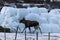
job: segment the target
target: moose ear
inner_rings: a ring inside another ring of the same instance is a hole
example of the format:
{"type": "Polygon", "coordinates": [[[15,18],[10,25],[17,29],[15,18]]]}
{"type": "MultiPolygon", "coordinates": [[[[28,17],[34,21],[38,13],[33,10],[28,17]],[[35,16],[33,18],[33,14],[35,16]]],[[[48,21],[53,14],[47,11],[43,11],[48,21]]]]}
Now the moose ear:
{"type": "Polygon", "coordinates": [[[25,18],[22,19],[25,20],[25,18]]]}

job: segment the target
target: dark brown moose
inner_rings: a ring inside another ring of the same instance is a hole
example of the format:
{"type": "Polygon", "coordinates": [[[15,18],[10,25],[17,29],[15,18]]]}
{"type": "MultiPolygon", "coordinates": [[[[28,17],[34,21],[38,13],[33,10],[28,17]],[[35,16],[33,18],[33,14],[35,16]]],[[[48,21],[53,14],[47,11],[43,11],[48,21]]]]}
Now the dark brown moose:
{"type": "Polygon", "coordinates": [[[20,19],[20,23],[24,23],[25,25],[25,27],[22,32],[25,32],[23,31],[27,28],[29,28],[30,34],[31,32],[31,28],[29,27],[34,27],[35,31],[34,32],[39,29],[42,34],[41,28],[39,26],[39,22],[35,21],[25,20],[25,19],[24,17],[21,21],[20,19]]]}

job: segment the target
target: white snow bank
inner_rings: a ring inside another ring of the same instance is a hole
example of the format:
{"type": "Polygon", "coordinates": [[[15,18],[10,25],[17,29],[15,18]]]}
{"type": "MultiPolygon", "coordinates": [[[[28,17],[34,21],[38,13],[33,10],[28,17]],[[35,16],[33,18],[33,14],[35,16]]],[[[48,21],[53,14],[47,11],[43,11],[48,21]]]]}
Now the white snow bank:
{"type": "Polygon", "coordinates": [[[60,14],[60,9],[53,9],[48,13],[51,13],[52,15],[52,13],[56,15],[59,14],[60,14]]]}
{"type": "Polygon", "coordinates": [[[2,24],[6,26],[3,27],[7,28],[10,28],[11,32],[16,32],[16,28],[19,27],[19,23],[17,22],[12,22],[8,24],[2,24]]]}
{"type": "Polygon", "coordinates": [[[48,23],[48,20],[50,17],[49,13],[41,13],[39,20],[40,18],[39,22],[42,24],[43,23],[48,23]]]}
{"type": "Polygon", "coordinates": [[[17,18],[21,20],[21,19],[27,15],[28,15],[28,10],[24,8],[20,8],[18,9],[17,10],[17,18]]]}
{"type": "Polygon", "coordinates": [[[48,19],[49,23],[51,23],[58,24],[59,20],[59,19],[55,17],[51,17],[48,19]]]}
{"type": "Polygon", "coordinates": [[[9,17],[16,16],[17,14],[17,9],[12,7],[7,7],[5,14],[8,18],[9,17]]]}
{"type": "Polygon", "coordinates": [[[42,13],[48,13],[48,10],[45,8],[43,8],[33,7],[31,8],[27,8],[28,12],[30,13],[39,14],[40,15],[42,13]]]}
{"type": "Polygon", "coordinates": [[[39,14],[40,16],[39,11],[38,7],[34,7],[30,8],[28,7],[27,9],[29,13],[39,14]]]}
{"type": "Polygon", "coordinates": [[[8,17],[10,18],[7,17],[6,16],[4,21],[8,23],[16,21],[17,23],[18,21],[16,17],[8,17]]]}
{"type": "Polygon", "coordinates": [[[39,8],[39,13],[48,13],[48,9],[44,8],[39,8]]]}
{"type": "Polygon", "coordinates": [[[53,13],[49,13],[50,17],[52,17],[57,16],[53,13]]]}
{"type": "Polygon", "coordinates": [[[17,14],[17,9],[12,7],[8,7],[4,6],[1,11],[1,14],[4,14],[8,16],[13,16],[17,14]]]}
{"type": "Polygon", "coordinates": [[[3,22],[4,22],[5,16],[4,14],[0,14],[0,27],[3,22]]]}
{"type": "Polygon", "coordinates": [[[4,14],[6,12],[7,8],[5,5],[1,10],[1,14],[4,14]]]}
{"type": "Polygon", "coordinates": [[[42,18],[42,17],[46,18],[47,22],[50,17],[51,17],[49,13],[41,13],[40,17],[42,18]]]}
{"type": "Polygon", "coordinates": [[[48,32],[55,33],[60,33],[59,29],[60,31],[60,29],[59,25],[51,23],[49,24],[41,24],[41,28],[43,32],[48,33],[48,32]]]}
{"type": "Polygon", "coordinates": [[[40,16],[40,21],[39,19],[40,24],[42,24],[45,23],[43,24],[48,23],[48,19],[42,16],[40,16]]]}
{"type": "Polygon", "coordinates": [[[37,21],[39,21],[40,17],[38,14],[31,13],[26,16],[25,17],[26,20],[37,21]]]}
{"type": "MultiPolygon", "coordinates": [[[[20,9],[9,7],[3,7],[1,11],[0,18],[0,26],[6,27],[11,29],[12,32],[15,32],[17,26],[20,26],[18,27],[22,30],[18,30],[19,32],[22,31],[23,31],[23,30],[25,26],[24,24],[17,22],[20,20],[25,17],[26,20],[37,21],[39,22],[39,25],[41,25],[42,31],[45,32],[49,32],[53,33],[57,32],[58,33],[59,32],[60,34],[59,30],[60,30],[59,26],[60,28],[60,14],[59,16],[60,12],[60,9],[55,10],[57,9],[55,9],[51,10],[48,14],[48,10],[45,8],[39,8],[35,7],[31,8],[24,9],[26,8],[18,8],[20,9]],[[56,14],[57,14],[57,15],[56,16],[56,14]]],[[[26,31],[29,32],[29,29],[27,27],[26,31]]],[[[34,29],[35,28],[31,28],[33,32],[34,29]]]]}

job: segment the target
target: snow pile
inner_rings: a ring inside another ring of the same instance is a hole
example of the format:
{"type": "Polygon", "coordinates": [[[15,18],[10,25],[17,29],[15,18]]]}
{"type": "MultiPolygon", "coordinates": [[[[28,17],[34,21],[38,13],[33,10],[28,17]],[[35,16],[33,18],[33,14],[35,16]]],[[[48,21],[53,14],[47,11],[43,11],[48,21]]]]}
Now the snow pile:
{"type": "Polygon", "coordinates": [[[12,7],[7,7],[5,14],[8,18],[9,17],[16,16],[17,14],[17,9],[12,7]]]}
{"type": "Polygon", "coordinates": [[[28,7],[27,9],[29,13],[32,13],[41,15],[41,13],[48,13],[48,10],[46,8],[42,8],[34,7],[30,8],[28,7]]]}
{"type": "Polygon", "coordinates": [[[48,13],[51,13],[52,15],[52,13],[56,15],[59,14],[60,14],[60,9],[53,9],[48,13]]]}
{"type": "Polygon", "coordinates": [[[4,21],[5,17],[5,14],[7,7],[3,7],[0,13],[0,27],[1,25],[4,21]]]}
{"type": "Polygon", "coordinates": [[[37,14],[29,13],[31,14],[29,14],[26,16],[25,17],[26,20],[37,21],[39,20],[40,16],[37,14]]]}
{"type": "Polygon", "coordinates": [[[28,6],[27,11],[28,9],[29,13],[39,13],[39,11],[38,7],[34,7],[30,8],[28,6]]]}
{"type": "Polygon", "coordinates": [[[40,18],[41,24],[44,23],[48,23],[49,22],[50,14],[48,13],[41,13],[40,18]]]}
{"type": "MultiPolygon", "coordinates": [[[[35,7],[29,8],[25,9],[27,8],[18,8],[20,9],[16,8],[8,7],[3,7],[1,11],[0,18],[0,26],[6,27],[11,29],[12,32],[15,32],[17,26],[22,30],[18,30],[19,32],[22,31],[23,31],[23,30],[25,26],[25,24],[21,23],[19,23],[19,20],[23,19],[24,17],[26,20],[37,21],[39,22],[39,27],[41,27],[43,33],[44,32],[48,32],[55,33],[55,32],[60,33],[59,30],[60,30],[59,26],[60,28],[60,14],[59,16],[60,12],[60,9],[55,9],[51,10],[48,14],[48,10],[45,8],[39,8],[35,7]],[[48,30],[49,31],[47,31],[47,30],[48,30]]],[[[29,31],[27,27],[26,31],[29,32],[29,31]]],[[[34,30],[34,28],[30,28],[33,30],[34,30]]]]}
{"type": "MultiPolygon", "coordinates": [[[[23,17],[25,17],[28,13],[27,9],[22,9],[22,8],[18,9],[12,7],[3,7],[2,10],[1,10],[0,19],[2,20],[0,21],[1,26],[6,27],[11,29],[11,32],[15,32],[16,31],[16,28],[18,26],[19,28],[22,27],[21,25],[23,25],[23,24],[21,24],[19,23],[19,20],[21,20],[23,17]],[[25,11],[23,12],[23,11],[25,11]],[[7,9],[6,8],[7,8],[7,9]],[[6,10],[5,10],[6,9],[6,10]],[[3,13],[2,13],[3,12],[3,13]]],[[[26,26],[24,25],[23,27],[26,26]]],[[[19,32],[21,31],[19,30],[19,32]]]]}
{"type": "Polygon", "coordinates": [[[4,14],[6,11],[7,7],[6,6],[1,9],[1,14],[4,14]]]}
{"type": "Polygon", "coordinates": [[[25,16],[26,21],[27,20],[38,21],[41,27],[43,32],[46,32],[57,33],[55,32],[59,33],[58,29],[59,30],[60,30],[59,25],[60,27],[60,21],[59,23],[60,17],[60,16],[55,14],[52,12],[53,13],[48,13],[48,11],[45,12],[47,13],[43,12],[40,14],[40,15],[32,13],[27,15],[28,16],[25,16]],[[45,28],[45,26],[46,26],[46,27],[45,28]],[[48,30],[48,31],[47,32],[47,30],[48,30]]]}
{"type": "Polygon", "coordinates": [[[0,18],[1,19],[0,22],[0,26],[6,27],[12,29],[14,26],[16,28],[19,24],[19,23],[16,16],[17,14],[17,9],[12,7],[3,7],[1,11],[0,18]]]}
{"type": "Polygon", "coordinates": [[[42,16],[40,16],[40,24],[47,23],[48,23],[48,19],[42,16]]]}
{"type": "Polygon", "coordinates": [[[58,24],[48,23],[50,24],[41,24],[41,27],[43,32],[47,32],[48,33],[48,32],[55,33],[60,33],[59,29],[60,31],[60,26],[59,28],[58,24]],[[47,31],[47,30],[48,30],[49,31],[47,31]]]}
{"type": "Polygon", "coordinates": [[[48,10],[45,8],[39,8],[39,13],[48,13],[48,10]]]}
{"type": "Polygon", "coordinates": [[[40,15],[39,10],[39,8],[38,7],[34,7],[30,8],[28,7],[27,9],[29,13],[38,14],[40,15]]]}
{"type": "Polygon", "coordinates": [[[55,17],[51,17],[47,20],[49,20],[49,24],[50,23],[58,24],[59,20],[55,17]]]}
{"type": "Polygon", "coordinates": [[[0,27],[1,25],[4,21],[5,14],[4,16],[4,14],[0,14],[0,27]]]}
{"type": "Polygon", "coordinates": [[[29,14],[28,10],[24,8],[21,8],[17,9],[17,18],[20,20],[24,17],[29,14]]]}

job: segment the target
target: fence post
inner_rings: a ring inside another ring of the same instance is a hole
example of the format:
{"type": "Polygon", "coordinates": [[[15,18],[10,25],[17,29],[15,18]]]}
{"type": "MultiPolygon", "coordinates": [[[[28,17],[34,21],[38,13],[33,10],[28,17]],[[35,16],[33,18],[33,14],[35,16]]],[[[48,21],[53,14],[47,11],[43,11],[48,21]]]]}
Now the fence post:
{"type": "Polygon", "coordinates": [[[50,31],[48,34],[48,40],[50,40],[50,31]]]}
{"type": "Polygon", "coordinates": [[[15,40],[17,40],[17,37],[18,27],[17,28],[15,38],[15,40]]]}
{"type": "Polygon", "coordinates": [[[26,29],[25,31],[25,40],[26,40],[26,29]]]}
{"type": "Polygon", "coordinates": [[[6,32],[4,27],[4,34],[5,40],[6,40],[6,32]]]}
{"type": "Polygon", "coordinates": [[[36,32],[36,40],[38,40],[38,32],[36,32]]]}
{"type": "MultiPolygon", "coordinates": [[[[5,40],[6,40],[6,30],[4,27],[4,36],[5,40]]],[[[5,25],[3,26],[5,27],[5,25]]]]}

